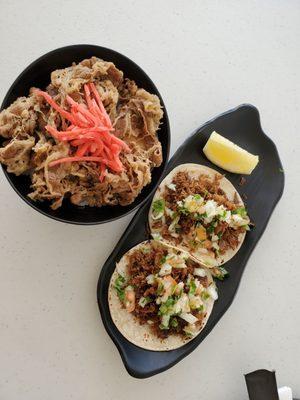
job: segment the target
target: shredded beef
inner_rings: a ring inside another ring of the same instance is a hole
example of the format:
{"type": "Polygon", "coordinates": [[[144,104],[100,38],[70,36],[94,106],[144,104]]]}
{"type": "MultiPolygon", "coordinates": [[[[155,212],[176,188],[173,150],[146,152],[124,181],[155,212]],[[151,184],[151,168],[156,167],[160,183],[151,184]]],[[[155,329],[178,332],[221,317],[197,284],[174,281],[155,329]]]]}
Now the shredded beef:
{"type": "Polygon", "coordinates": [[[199,194],[207,200],[211,199],[216,201],[219,205],[220,204],[224,205],[227,209],[232,210],[236,209],[236,203],[229,201],[229,200],[223,190],[219,187],[219,182],[223,175],[216,174],[215,179],[211,180],[207,175],[201,175],[198,179],[191,178],[187,172],[179,172],[173,177],[173,182],[176,186],[176,191],[166,188],[167,192],[165,198],[168,203],[168,207],[175,210],[177,201],[180,201],[190,195],[199,194]]]}
{"type": "Polygon", "coordinates": [[[239,242],[239,235],[245,231],[241,228],[237,229],[233,229],[229,227],[224,231],[219,244],[221,252],[228,250],[228,248],[234,249],[238,246],[239,242]]]}
{"type": "Polygon", "coordinates": [[[192,219],[187,216],[181,214],[179,222],[181,228],[181,232],[184,234],[188,234],[190,231],[193,226],[194,228],[195,223],[192,219]]]}
{"type": "MultiPolygon", "coordinates": [[[[126,284],[134,286],[135,294],[135,307],[133,314],[142,325],[151,321],[151,329],[156,336],[163,339],[172,334],[179,334],[185,337],[183,329],[188,323],[180,318],[175,317],[178,324],[178,327],[171,326],[166,330],[160,328],[161,321],[158,315],[159,307],[156,303],[157,289],[156,287],[147,283],[146,277],[151,274],[157,274],[161,268],[164,257],[168,254],[167,250],[159,246],[158,246],[148,251],[148,249],[143,250],[139,249],[128,255],[128,273],[130,278],[126,284]],[[138,304],[141,297],[147,297],[151,299],[151,302],[143,307],[138,304]]],[[[187,266],[186,268],[173,268],[171,275],[177,282],[186,280],[186,279],[189,274],[193,274],[194,268],[199,265],[189,258],[186,262],[187,266]]],[[[208,277],[196,277],[204,287],[208,287],[208,277]]],[[[201,324],[201,315],[198,315],[199,319],[201,324]]],[[[195,316],[197,312],[192,311],[195,316]]],[[[188,292],[188,287],[185,291],[188,292]]]]}
{"type": "Polygon", "coordinates": [[[140,88],[132,81],[124,78],[123,73],[112,63],[93,57],[71,66],[51,73],[51,81],[46,90],[62,108],[67,109],[66,96],[70,96],[77,102],[84,103],[84,83],[93,82],[101,98],[114,127],[120,138],[126,142],[131,149],[131,153],[125,153],[120,156],[124,169],[120,174],[108,172],[103,182],[99,182],[99,169],[96,163],[89,162],[65,163],[49,168],[50,162],[68,155],[70,145],[55,140],[45,129],[46,124],[54,126],[59,130],[67,130],[66,121],[40,96],[36,96],[32,87],[29,97],[21,97],[0,113],[0,135],[5,139],[0,150],[0,162],[7,166],[7,170],[17,175],[25,173],[30,174],[32,183],[29,197],[36,201],[51,200],[53,209],[60,207],[64,198],[76,205],[100,206],[107,205],[127,205],[133,202],[144,187],[150,183],[152,169],[159,166],[162,161],[162,149],[157,134],[163,113],[158,97],[140,88]]]}
{"type": "MultiPolygon", "coordinates": [[[[186,172],[178,172],[173,178],[172,183],[176,185],[176,191],[167,187],[164,196],[166,202],[166,206],[174,211],[177,211],[177,202],[183,200],[190,195],[199,194],[207,200],[213,200],[227,209],[233,212],[238,207],[240,200],[235,192],[233,201],[230,201],[224,192],[220,187],[220,180],[223,176],[217,173],[213,180],[205,174],[197,178],[193,178],[186,172]]],[[[229,248],[234,249],[238,246],[239,240],[239,234],[243,232],[243,228],[235,229],[230,228],[227,223],[218,220],[216,225],[213,229],[213,233],[221,238],[219,245],[220,246],[219,253],[224,254],[229,248]]],[[[189,245],[194,246],[193,237],[190,237],[191,233],[194,232],[197,225],[197,220],[195,220],[188,215],[180,214],[180,218],[178,223],[179,227],[177,231],[180,235],[184,235],[190,239],[189,245]]],[[[168,229],[172,222],[172,218],[166,218],[165,224],[161,231],[162,237],[176,245],[181,243],[182,238],[178,237],[172,236],[168,229]]],[[[206,239],[203,244],[208,251],[216,252],[212,247],[212,243],[206,239]]],[[[210,224],[201,223],[205,229],[209,228],[210,224]]],[[[154,226],[154,229],[160,225],[154,226]]]]}

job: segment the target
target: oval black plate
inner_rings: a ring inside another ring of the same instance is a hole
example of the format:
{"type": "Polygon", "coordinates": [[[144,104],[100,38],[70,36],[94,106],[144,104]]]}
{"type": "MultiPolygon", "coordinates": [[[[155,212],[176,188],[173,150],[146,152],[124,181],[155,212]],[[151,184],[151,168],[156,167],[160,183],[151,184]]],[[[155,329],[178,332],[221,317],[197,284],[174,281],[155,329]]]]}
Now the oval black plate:
{"type": "MultiPolygon", "coordinates": [[[[84,59],[96,56],[107,61],[112,61],[118,68],[124,72],[124,76],[135,81],[138,86],[158,96],[163,107],[164,113],[158,133],[159,140],[161,141],[163,152],[163,161],[160,167],[153,169],[151,183],[144,188],[141,193],[132,204],[125,206],[85,207],[80,207],[73,205],[68,201],[64,201],[62,207],[56,210],[51,210],[49,202],[34,202],[27,196],[30,191],[30,186],[31,182],[29,176],[24,175],[18,176],[7,172],[6,168],[2,166],[5,175],[12,187],[24,201],[36,210],[43,214],[56,220],[68,223],[87,225],[100,224],[117,219],[127,214],[145,202],[155,189],[165,169],[169,154],[170,140],[170,130],[167,112],[160,94],[158,90],[148,75],[134,62],[125,56],[113,50],[95,45],[81,44],[64,47],[54,50],[42,56],[29,65],[17,78],[6,95],[1,106],[1,110],[7,107],[20,96],[27,96],[31,87],[37,87],[44,89],[50,82],[50,75],[52,71],[70,66],[74,62],[79,62],[84,59]]],[[[1,138],[0,143],[5,139],[1,138]]]]}
{"type": "Polygon", "coordinates": [[[229,307],[232,302],[238,288],[247,260],[264,231],[271,215],[282,194],[284,186],[284,176],[280,159],[275,145],[265,134],[262,130],[258,111],[253,105],[243,105],[229,111],[208,122],[191,135],[176,152],[168,165],[166,174],[177,165],[189,162],[203,164],[225,173],[207,160],[203,154],[202,150],[210,134],[215,130],[249,151],[260,156],[260,162],[252,174],[246,178],[245,186],[239,187],[240,175],[226,173],[226,177],[237,187],[239,192],[247,196],[246,204],[252,220],[255,224],[255,228],[248,232],[244,243],[235,257],[225,265],[230,274],[228,279],[218,283],[219,299],[215,304],[212,314],[204,330],[195,339],[178,349],[167,352],[155,352],[142,349],[130,343],[122,336],[113,323],[110,316],[107,297],[110,278],[116,263],[125,252],[138,243],[149,238],[147,223],[147,218],[150,200],[138,211],[112,253],[107,260],[102,269],[99,279],[97,293],[99,306],[104,325],[108,333],[118,348],[127,371],[133,376],[139,378],[145,378],[166,370],[175,364],[194,350],[213,328],[229,307]]]}

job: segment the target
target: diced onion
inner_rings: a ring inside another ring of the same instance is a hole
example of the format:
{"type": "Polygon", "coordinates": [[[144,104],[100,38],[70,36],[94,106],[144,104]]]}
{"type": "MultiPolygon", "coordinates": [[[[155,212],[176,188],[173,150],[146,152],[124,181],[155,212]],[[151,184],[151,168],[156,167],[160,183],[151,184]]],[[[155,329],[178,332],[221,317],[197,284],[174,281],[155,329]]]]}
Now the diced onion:
{"type": "Polygon", "coordinates": [[[170,316],[169,314],[166,314],[162,316],[162,318],[161,322],[164,328],[165,327],[167,328],[169,326],[170,316]]]}
{"type": "Polygon", "coordinates": [[[172,183],[171,182],[168,186],[168,188],[174,191],[176,191],[176,185],[172,183]]]}
{"type": "Polygon", "coordinates": [[[152,274],[151,274],[147,276],[146,279],[146,280],[149,285],[153,285],[155,282],[155,276],[152,274]]]}
{"type": "Polygon", "coordinates": [[[182,313],[178,316],[190,324],[195,324],[198,320],[195,316],[189,313],[182,313]]]}
{"type": "Polygon", "coordinates": [[[213,284],[211,285],[207,288],[207,291],[210,296],[213,300],[217,300],[218,298],[218,294],[215,286],[213,284]]]}
{"type": "Polygon", "coordinates": [[[163,264],[159,272],[159,275],[162,276],[168,275],[171,274],[172,270],[172,266],[170,264],[166,263],[164,264],[163,264]]]}
{"type": "Polygon", "coordinates": [[[173,310],[175,314],[180,313],[180,312],[187,313],[190,311],[189,300],[188,296],[185,292],[178,300],[175,304],[173,310]]]}
{"type": "Polygon", "coordinates": [[[151,234],[153,239],[158,241],[162,239],[162,237],[160,233],[155,233],[155,232],[151,234]]]}
{"type": "Polygon", "coordinates": [[[152,218],[153,220],[157,220],[162,218],[164,214],[164,211],[159,212],[158,214],[152,213],[152,218]]]}
{"type": "Polygon", "coordinates": [[[141,297],[138,304],[143,308],[146,306],[148,301],[147,300],[145,297],[141,297]]]}
{"type": "Polygon", "coordinates": [[[206,275],[206,271],[202,268],[194,268],[194,272],[193,274],[200,277],[205,277],[206,275]]]}

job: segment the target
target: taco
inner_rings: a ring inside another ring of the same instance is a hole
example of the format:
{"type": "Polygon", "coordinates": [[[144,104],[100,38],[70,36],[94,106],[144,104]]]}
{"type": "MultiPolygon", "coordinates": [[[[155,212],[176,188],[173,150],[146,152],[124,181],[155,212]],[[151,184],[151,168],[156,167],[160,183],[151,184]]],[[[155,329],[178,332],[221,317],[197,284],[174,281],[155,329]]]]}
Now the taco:
{"type": "Polygon", "coordinates": [[[163,241],[180,249],[187,251],[207,267],[214,268],[216,273],[221,279],[225,273],[223,268],[216,268],[229,260],[236,254],[243,242],[250,223],[245,206],[239,194],[230,181],[216,171],[205,166],[194,164],[182,164],[171,171],[161,183],[154,196],[149,213],[149,223],[153,239],[163,241]]]}
{"type": "Polygon", "coordinates": [[[111,316],[114,323],[123,336],[132,343],[145,349],[157,351],[165,351],[174,349],[184,345],[188,341],[198,335],[204,327],[212,311],[213,305],[218,296],[216,286],[208,269],[204,268],[185,252],[153,240],[140,243],[125,254],[117,264],[110,281],[108,297],[111,316]]]}

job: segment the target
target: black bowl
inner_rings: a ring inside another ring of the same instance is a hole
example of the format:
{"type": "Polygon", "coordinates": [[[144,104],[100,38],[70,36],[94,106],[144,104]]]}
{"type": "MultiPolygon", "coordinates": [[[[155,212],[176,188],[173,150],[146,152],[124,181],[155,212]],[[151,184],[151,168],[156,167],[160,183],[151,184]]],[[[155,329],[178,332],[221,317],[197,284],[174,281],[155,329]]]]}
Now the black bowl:
{"type": "Polygon", "coordinates": [[[18,77],[12,85],[5,97],[1,107],[1,110],[7,107],[20,96],[27,96],[32,85],[43,89],[50,83],[50,75],[52,71],[70,66],[74,62],[78,62],[86,58],[96,56],[107,61],[112,61],[118,68],[124,72],[124,76],[135,81],[138,86],[158,96],[163,107],[164,114],[158,135],[162,145],[163,153],[163,161],[160,167],[154,169],[152,173],[152,180],[150,184],[146,186],[132,204],[125,206],[107,206],[99,208],[95,207],[80,207],[73,205],[68,201],[64,201],[62,206],[57,210],[51,210],[49,202],[35,202],[26,196],[30,191],[30,186],[31,182],[29,176],[17,176],[7,172],[3,165],[3,172],[14,189],[24,201],[36,210],[47,216],[62,222],[85,225],[90,225],[103,223],[117,219],[129,213],[145,202],[154,191],[165,169],[169,154],[170,140],[170,130],[167,112],[160,94],[152,81],[146,73],[135,63],[125,56],[111,49],[93,45],[80,44],[60,48],[52,51],[39,58],[28,66],[18,77]]]}

